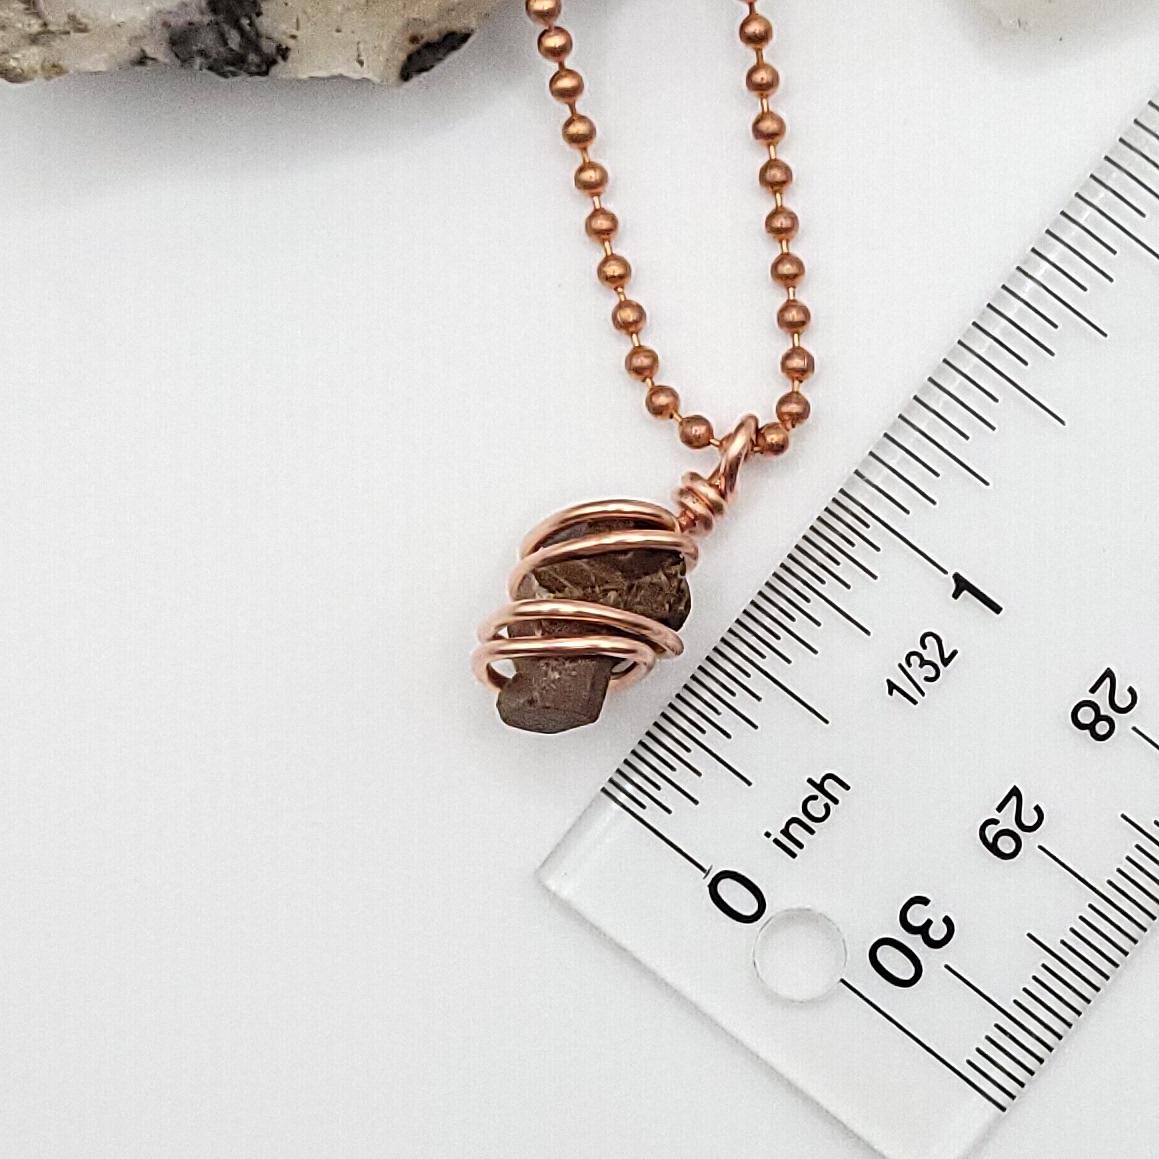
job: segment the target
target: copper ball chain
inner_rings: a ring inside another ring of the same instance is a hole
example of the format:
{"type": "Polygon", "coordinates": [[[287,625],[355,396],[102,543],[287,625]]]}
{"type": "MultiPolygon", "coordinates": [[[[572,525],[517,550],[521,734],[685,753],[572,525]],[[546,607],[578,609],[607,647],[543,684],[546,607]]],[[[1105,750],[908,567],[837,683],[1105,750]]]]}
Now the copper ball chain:
{"type": "MultiPolygon", "coordinates": [[[[592,208],[586,219],[586,233],[604,249],[596,269],[599,281],[617,294],[611,324],[630,339],[631,347],[624,362],[627,372],[646,386],[645,408],[655,417],[676,422],[681,442],[693,449],[722,446],[709,419],[699,414],[683,414],[678,391],[656,381],[660,363],[658,352],[640,339],[647,321],[646,309],[626,293],[633,272],[630,263],[612,247],[620,222],[603,201],[610,177],[605,166],[592,158],[590,150],[598,135],[594,121],[579,111],[578,104],[585,87],[582,75],[567,63],[574,46],[572,35],[559,24],[563,0],[524,0],[528,16],[542,28],[537,39],[540,55],[557,67],[549,79],[550,94],[569,110],[561,131],[564,141],[581,155],[573,177],[576,188],[590,199],[592,208]]],[[[790,246],[799,226],[797,214],[785,204],[784,195],[793,180],[793,170],[777,153],[787,131],[785,120],[771,108],[769,97],[777,91],[781,77],[763,54],[773,38],[773,24],[757,11],[756,0],[742,0],[748,10],[739,27],[740,41],[754,53],[755,61],[746,73],[746,86],[758,99],[760,109],[752,124],[752,136],[769,154],[759,170],[759,181],[775,201],[765,220],[765,228],[780,249],[771,266],[772,279],[785,290],[785,298],[777,312],[778,325],[792,340],[780,360],[780,369],[791,388],[776,401],[776,420],[760,427],[754,448],[762,454],[777,456],[788,450],[791,430],[808,420],[811,407],[801,388],[815,370],[814,356],[802,345],[801,336],[811,319],[809,308],[796,296],[806,266],[790,246]]]]}

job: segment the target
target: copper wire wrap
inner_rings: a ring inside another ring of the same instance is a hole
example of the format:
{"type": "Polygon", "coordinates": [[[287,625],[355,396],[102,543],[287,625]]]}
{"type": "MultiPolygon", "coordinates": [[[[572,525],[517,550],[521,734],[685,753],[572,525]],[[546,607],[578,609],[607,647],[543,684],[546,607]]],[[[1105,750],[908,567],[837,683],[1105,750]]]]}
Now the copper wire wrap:
{"type": "Polygon", "coordinates": [[[706,533],[712,530],[717,519],[723,516],[736,491],[740,469],[754,450],[759,429],[759,420],[751,414],[743,417],[732,433],[721,439],[719,445],[720,459],[717,467],[707,479],[697,472],[688,472],[683,476],[681,486],[675,495],[678,506],[677,522],[681,529],[690,533],[706,533]]]}
{"type": "Polygon", "coordinates": [[[508,594],[512,602],[497,611],[480,626],[472,663],[476,677],[498,692],[510,678],[494,666],[503,660],[596,657],[616,661],[611,686],[625,688],[648,674],[658,660],[679,656],[684,649],[677,632],[648,617],[599,603],[575,600],[519,598],[518,591],[524,579],[539,567],[551,563],[582,560],[596,555],[644,549],[677,552],[682,556],[689,571],[696,566],[700,548],[671,511],[653,504],[632,500],[608,500],[569,507],[539,524],[521,544],[520,559],[508,578],[508,594]],[[516,624],[547,621],[568,623],[604,629],[595,634],[507,636],[507,629],[516,624]],[[629,520],[635,526],[589,534],[546,546],[545,542],[565,529],[595,520],[629,520]]]}

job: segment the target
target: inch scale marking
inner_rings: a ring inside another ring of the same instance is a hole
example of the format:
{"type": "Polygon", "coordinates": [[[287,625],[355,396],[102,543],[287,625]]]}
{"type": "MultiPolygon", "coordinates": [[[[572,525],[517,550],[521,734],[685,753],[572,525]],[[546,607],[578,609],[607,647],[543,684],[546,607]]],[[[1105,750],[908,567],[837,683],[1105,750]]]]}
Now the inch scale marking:
{"type": "Polygon", "coordinates": [[[1146,638],[1159,590],[1149,510],[1159,479],[1150,433],[1159,427],[1159,392],[1150,380],[1159,349],[1159,102],[1134,119],[642,736],[541,871],[544,883],[891,1159],[958,1159],[1028,1091],[1128,962],[1145,953],[1159,914],[1159,669],[1146,638]],[[813,937],[809,973],[824,977],[827,944],[832,977],[805,1002],[781,986],[784,929],[796,923],[813,937]]]}

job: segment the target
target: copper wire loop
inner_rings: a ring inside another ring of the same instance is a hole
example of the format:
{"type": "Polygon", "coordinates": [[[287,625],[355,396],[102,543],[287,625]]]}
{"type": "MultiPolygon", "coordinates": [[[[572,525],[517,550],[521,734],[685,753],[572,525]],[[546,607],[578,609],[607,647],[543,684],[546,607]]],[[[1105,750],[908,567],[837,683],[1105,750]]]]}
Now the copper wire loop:
{"type": "Polygon", "coordinates": [[[733,432],[720,441],[720,462],[708,479],[696,472],[687,472],[682,479],[682,484],[675,495],[679,510],[677,521],[682,530],[692,533],[706,533],[712,530],[717,519],[723,516],[736,490],[740,469],[754,449],[760,421],[751,414],[743,417],[733,432]]]}
{"type": "Polygon", "coordinates": [[[498,691],[510,678],[494,666],[503,660],[592,657],[613,660],[617,666],[612,676],[612,686],[623,688],[637,681],[652,669],[658,660],[680,655],[684,648],[677,633],[659,622],[630,611],[593,602],[548,598],[520,599],[517,593],[522,581],[538,567],[551,563],[582,560],[600,554],[643,549],[674,551],[682,556],[689,571],[696,565],[700,548],[680,526],[677,516],[661,506],[634,500],[609,500],[578,505],[563,510],[537,526],[521,544],[521,558],[509,577],[508,590],[512,602],[494,613],[479,628],[480,645],[471,657],[476,677],[498,691]],[[505,632],[516,623],[568,623],[604,629],[601,633],[551,636],[537,635],[509,637],[505,632]],[[589,534],[544,547],[544,542],[565,529],[594,520],[631,520],[635,527],[589,534]]]}

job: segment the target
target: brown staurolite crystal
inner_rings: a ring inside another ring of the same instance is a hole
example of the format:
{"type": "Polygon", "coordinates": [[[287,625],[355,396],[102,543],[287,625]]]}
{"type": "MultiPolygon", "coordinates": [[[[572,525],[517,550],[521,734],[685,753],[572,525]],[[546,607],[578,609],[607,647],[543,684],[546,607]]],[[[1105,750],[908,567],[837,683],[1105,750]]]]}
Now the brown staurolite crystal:
{"type": "MultiPolygon", "coordinates": [[[[685,621],[692,607],[684,560],[678,552],[648,549],[639,549],[547,565],[533,571],[518,588],[518,598],[561,598],[598,603],[642,614],[677,631],[685,621]]],[[[497,708],[505,724],[527,731],[553,734],[594,722],[601,712],[615,662],[601,658],[568,658],[564,659],[530,659],[515,661],[515,675],[498,695],[497,708]]],[[[511,636],[534,634],[550,636],[602,633],[607,630],[551,620],[512,627],[511,636]]],[[[545,546],[603,531],[632,529],[632,521],[608,519],[571,526],[545,541],[545,546]]]]}

